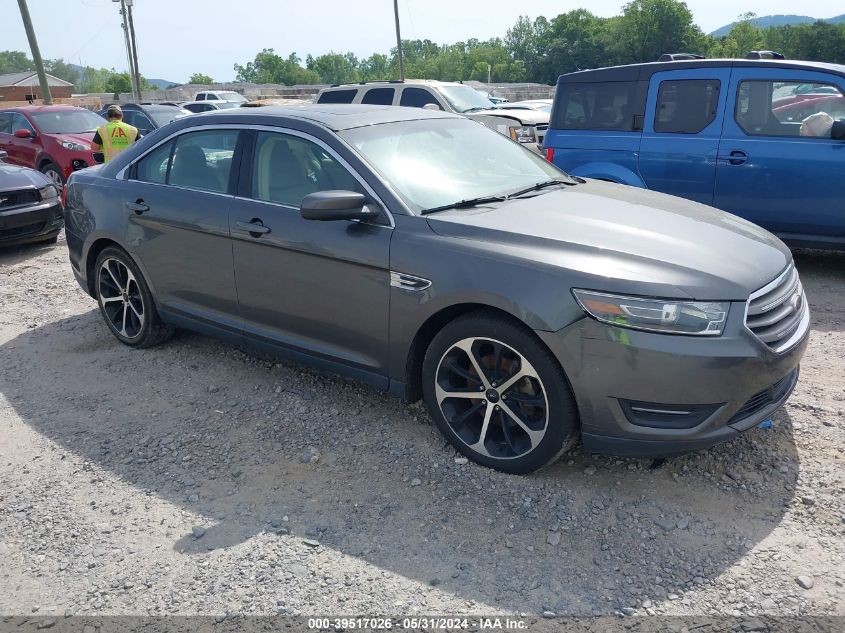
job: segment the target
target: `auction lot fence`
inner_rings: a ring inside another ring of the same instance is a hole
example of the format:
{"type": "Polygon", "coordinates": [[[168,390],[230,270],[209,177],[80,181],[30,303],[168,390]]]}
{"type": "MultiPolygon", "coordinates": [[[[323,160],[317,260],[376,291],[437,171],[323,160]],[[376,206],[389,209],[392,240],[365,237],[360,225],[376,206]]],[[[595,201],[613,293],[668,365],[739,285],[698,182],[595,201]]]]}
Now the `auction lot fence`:
{"type": "Polygon", "coordinates": [[[639,617],[568,617],[542,618],[511,615],[469,616],[288,616],[245,616],[226,614],[215,616],[164,616],[160,617],[104,616],[0,616],[0,633],[36,633],[47,630],[53,633],[255,633],[282,631],[451,631],[457,632],[508,631],[583,633],[838,633],[845,630],[845,616],[758,617],[685,617],[663,616],[639,617]]]}

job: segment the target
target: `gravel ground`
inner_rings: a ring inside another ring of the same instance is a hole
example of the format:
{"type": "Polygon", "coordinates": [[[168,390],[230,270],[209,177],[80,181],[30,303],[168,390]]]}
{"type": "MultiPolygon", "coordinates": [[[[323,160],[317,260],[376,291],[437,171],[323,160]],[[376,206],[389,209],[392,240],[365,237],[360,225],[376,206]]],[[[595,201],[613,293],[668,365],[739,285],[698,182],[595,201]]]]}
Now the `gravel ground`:
{"type": "Polygon", "coordinates": [[[800,253],[797,259],[813,311],[813,333],[796,392],[768,430],[754,429],[730,444],[662,463],[591,456],[578,449],[533,477],[508,476],[456,459],[419,404],[409,406],[358,383],[250,355],[206,337],[183,332],[161,347],[136,352],[119,344],[106,329],[93,302],[75,285],[62,240],[57,247],[29,246],[0,253],[0,614],[391,614],[486,614],[767,615],[845,615],[845,389],[845,254],[800,253]]]}

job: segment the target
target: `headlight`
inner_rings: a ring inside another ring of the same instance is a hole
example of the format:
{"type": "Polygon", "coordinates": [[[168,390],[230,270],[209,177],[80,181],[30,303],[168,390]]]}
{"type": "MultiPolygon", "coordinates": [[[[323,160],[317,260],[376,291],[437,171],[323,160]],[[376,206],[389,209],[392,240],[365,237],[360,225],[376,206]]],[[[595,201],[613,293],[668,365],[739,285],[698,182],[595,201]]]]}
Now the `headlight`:
{"type": "Polygon", "coordinates": [[[522,143],[536,142],[536,137],[535,128],[530,126],[520,126],[518,127],[510,127],[509,132],[512,139],[522,143]]]}
{"type": "Polygon", "coordinates": [[[42,201],[52,200],[58,197],[58,191],[54,185],[48,185],[43,187],[38,190],[42,201]]]}
{"type": "Polygon", "coordinates": [[[68,150],[73,151],[87,151],[91,149],[90,146],[78,143],[72,141],[62,140],[59,142],[62,147],[68,150]]]}
{"type": "Polygon", "coordinates": [[[573,294],[585,312],[602,322],[628,328],[675,334],[717,336],[722,333],[729,308],[729,302],[698,302],[676,301],[620,296],[584,290],[574,289],[573,294]]]}

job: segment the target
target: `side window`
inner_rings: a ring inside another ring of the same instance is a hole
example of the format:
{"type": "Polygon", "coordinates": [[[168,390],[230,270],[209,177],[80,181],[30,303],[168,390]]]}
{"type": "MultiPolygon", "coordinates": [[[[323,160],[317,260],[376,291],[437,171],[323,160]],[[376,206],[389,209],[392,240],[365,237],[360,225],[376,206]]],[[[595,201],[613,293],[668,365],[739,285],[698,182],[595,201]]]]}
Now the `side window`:
{"type": "Polygon", "coordinates": [[[23,129],[29,130],[33,135],[35,132],[34,128],[24,116],[18,113],[12,113],[11,117],[12,134],[18,130],[23,129]]]}
{"type": "Polygon", "coordinates": [[[750,80],[741,82],[738,88],[735,117],[740,128],[748,135],[829,138],[834,120],[845,118],[845,95],[838,87],[829,84],[800,82],[750,80]]]}
{"type": "Polygon", "coordinates": [[[11,124],[11,113],[5,112],[7,113],[0,112],[0,133],[10,134],[12,133],[11,124]]]}
{"type": "Polygon", "coordinates": [[[206,95],[206,99],[207,101],[214,100],[220,100],[218,96],[218,95],[211,93],[206,95]]]}
{"type": "Polygon", "coordinates": [[[138,127],[136,120],[137,116],[136,112],[132,110],[124,110],[123,115],[123,121],[129,125],[133,126],[138,127]]]}
{"type": "Polygon", "coordinates": [[[698,134],[715,120],[718,104],[720,85],[720,80],[671,80],[661,82],[658,93],[654,124],[654,132],[686,134],[698,134]]]}
{"type": "Polygon", "coordinates": [[[259,132],[256,141],[252,172],[252,198],[277,203],[298,208],[304,196],[318,191],[333,190],[347,190],[364,192],[359,183],[332,155],[315,143],[299,137],[270,132],[259,132]]]}
{"type": "Polygon", "coordinates": [[[195,100],[197,101],[201,101],[205,100],[206,96],[204,93],[200,93],[196,95],[195,100]]]}
{"type": "Polygon", "coordinates": [[[233,156],[239,132],[235,130],[209,130],[183,134],[177,138],[167,183],[171,185],[187,187],[211,192],[224,193],[228,191],[233,156]]]}
{"type": "Polygon", "coordinates": [[[639,82],[602,82],[600,83],[565,83],[559,85],[556,97],[556,106],[554,110],[554,118],[551,125],[552,129],[575,130],[619,131],[633,131],[635,115],[643,113],[637,106],[639,86],[639,82]]]}
{"type": "Polygon", "coordinates": [[[366,92],[361,102],[364,104],[387,105],[391,105],[393,102],[395,92],[395,88],[372,88],[366,92]]]}
{"type": "Polygon", "coordinates": [[[140,112],[136,113],[135,122],[131,124],[139,130],[142,131],[149,131],[155,128],[154,126],[149,118],[144,114],[140,112]]]}
{"type": "Polygon", "coordinates": [[[428,90],[410,87],[403,90],[400,101],[400,106],[418,107],[422,107],[430,103],[440,106],[436,99],[428,90]]]}
{"type": "Polygon", "coordinates": [[[146,182],[163,184],[167,182],[167,178],[170,166],[174,140],[158,147],[143,158],[136,165],[136,179],[140,181],[146,182]]]}
{"type": "Polygon", "coordinates": [[[338,104],[351,104],[357,93],[357,89],[347,89],[345,90],[340,90],[326,91],[321,94],[318,99],[317,103],[338,104]]]}

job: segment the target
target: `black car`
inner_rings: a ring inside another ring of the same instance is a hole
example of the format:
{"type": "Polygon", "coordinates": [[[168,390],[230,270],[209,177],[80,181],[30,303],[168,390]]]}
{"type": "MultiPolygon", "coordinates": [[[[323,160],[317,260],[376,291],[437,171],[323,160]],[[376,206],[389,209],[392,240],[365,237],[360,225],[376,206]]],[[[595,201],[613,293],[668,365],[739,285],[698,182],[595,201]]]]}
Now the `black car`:
{"type": "Polygon", "coordinates": [[[437,425],[458,451],[483,464],[517,474],[532,471],[554,460],[580,438],[589,451],[662,456],[706,447],[764,423],[792,392],[809,333],[810,312],[789,249],[770,233],[744,220],[688,200],[606,182],[573,178],[516,142],[464,116],[425,109],[360,105],[312,105],[232,110],[188,117],[154,132],[104,166],[74,173],[66,188],[66,233],[72,269],[82,288],[96,299],[108,328],[122,343],[141,348],[163,341],[174,327],[184,327],[352,376],[412,401],[423,397],[437,425]]]}
{"type": "MultiPolygon", "coordinates": [[[[124,122],[137,128],[141,134],[145,135],[183,116],[187,116],[191,113],[176,105],[154,104],[126,104],[121,106],[124,122]]],[[[107,106],[98,113],[103,117],[107,117],[107,106]]]]}
{"type": "Polygon", "coordinates": [[[63,214],[58,190],[49,178],[37,170],[5,163],[6,151],[0,151],[0,247],[15,244],[34,242],[55,242],[63,224],[63,214]]]}

